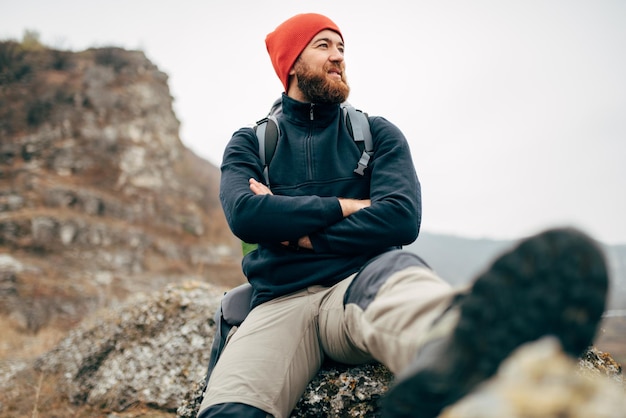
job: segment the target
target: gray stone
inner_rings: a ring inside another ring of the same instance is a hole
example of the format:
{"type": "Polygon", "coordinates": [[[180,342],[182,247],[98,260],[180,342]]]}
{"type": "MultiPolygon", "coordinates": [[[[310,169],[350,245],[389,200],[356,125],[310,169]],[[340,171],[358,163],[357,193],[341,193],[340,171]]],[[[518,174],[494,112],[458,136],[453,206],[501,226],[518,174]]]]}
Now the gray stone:
{"type": "Polygon", "coordinates": [[[590,363],[580,365],[573,359],[565,355],[556,339],[548,337],[533,343],[522,346],[504,362],[495,376],[468,396],[442,412],[439,418],[558,418],[562,417],[575,418],[626,418],[626,399],[623,384],[620,376],[613,381],[601,372],[587,372],[596,367],[590,367],[590,363]]]}
{"type": "Polygon", "coordinates": [[[168,286],[163,292],[150,296],[139,296],[117,309],[101,312],[74,329],[57,347],[37,359],[34,367],[41,372],[57,374],[62,377],[60,390],[68,395],[72,402],[80,404],[99,405],[119,412],[138,402],[164,410],[175,411],[184,395],[205,372],[208,362],[209,346],[214,334],[214,327],[211,319],[223,292],[217,288],[195,282],[174,286],[168,286]]]}

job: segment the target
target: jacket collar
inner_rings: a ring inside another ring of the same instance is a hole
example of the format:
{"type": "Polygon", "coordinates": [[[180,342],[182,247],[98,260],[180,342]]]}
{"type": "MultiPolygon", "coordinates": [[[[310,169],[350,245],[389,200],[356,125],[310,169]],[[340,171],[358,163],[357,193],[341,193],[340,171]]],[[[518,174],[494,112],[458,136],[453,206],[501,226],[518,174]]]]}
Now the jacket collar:
{"type": "Polygon", "coordinates": [[[304,103],[291,98],[284,93],[282,94],[282,110],[283,114],[290,122],[294,122],[300,124],[311,124],[317,126],[324,126],[326,125],[339,115],[339,104],[329,104],[323,103],[319,104],[315,103],[304,103]]]}

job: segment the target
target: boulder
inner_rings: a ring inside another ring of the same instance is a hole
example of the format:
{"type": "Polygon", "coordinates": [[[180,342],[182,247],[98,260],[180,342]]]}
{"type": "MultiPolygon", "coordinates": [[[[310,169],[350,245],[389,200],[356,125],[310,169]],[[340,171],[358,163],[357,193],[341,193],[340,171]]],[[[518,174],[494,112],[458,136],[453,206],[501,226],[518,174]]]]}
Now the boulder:
{"type": "Polygon", "coordinates": [[[549,337],[521,347],[503,362],[497,374],[459,402],[443,411],[439,418],[545,418],[549,417],[588,418],[626,418],[626,400],[623,381],[620,368],[610,370],[613,366],[606,368],[607,356],[594,349],[591,353],[586,353],[579,362],[564,354],[557,340],[549,337]]]}

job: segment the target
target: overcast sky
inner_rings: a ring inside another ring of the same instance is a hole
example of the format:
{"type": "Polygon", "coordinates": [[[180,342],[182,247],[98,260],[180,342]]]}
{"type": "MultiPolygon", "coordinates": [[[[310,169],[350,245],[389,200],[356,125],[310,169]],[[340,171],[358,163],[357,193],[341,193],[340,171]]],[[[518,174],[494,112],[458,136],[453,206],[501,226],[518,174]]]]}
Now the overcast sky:
{"type": "Polygon", "coordinates": [[[25,29],[39,32],[42,42],[54,48],[80,50],[95,46],[116,46],[141,50],[167,75],[184,143],[201,156],[219,166],[226,143],[235,130],[263,117],[282,90],[265,50],[264,36],[292,14],[307,12],[325,13],[338,24],[344,34],[348,80],[353,90],[348,101],[372,115],[382,115],[402,129],[410,144],[423,192],[423,230],[474,237],[515,238],[555,225],[575,225],[608,243],[626,243],[626,0],[483,0],[479,1],[319,0],[233,0],[225,1],[159,0],[0,0],[0,39],[21,39],[25,29]]]}

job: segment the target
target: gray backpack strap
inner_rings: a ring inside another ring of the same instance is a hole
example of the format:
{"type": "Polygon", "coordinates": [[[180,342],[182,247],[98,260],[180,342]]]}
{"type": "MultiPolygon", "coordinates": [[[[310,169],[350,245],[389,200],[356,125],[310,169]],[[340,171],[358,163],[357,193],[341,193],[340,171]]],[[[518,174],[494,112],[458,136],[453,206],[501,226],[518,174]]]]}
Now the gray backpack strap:
{"type": "Polygon", "coordinates": [[[272,114],[264,119],[258,122],[255,128],[259,147],[259,154],[263,167],[263,173],[267,186],[270,186],[268,169],[276,148],[278,139],[280,134],[277,120],[272,114]]]}
{"type": "Polygon", "coordinates": [[[355,142],[364,142],[364,149],[355,169],[354,172],[360,175],[364,175],[366,169],[373,154],[373,141],[369,124],[369,120],[367,114],[359,110],[348,104],[342,105],[345,122],[355,142]]]}
{"type": "Polygon", "coordinates": [[[267,117],[257,122],[256,126],[254,128],[257,137],[259,148],[259,154],[263,167],[263,173],[267,187],[270,187],[269,176],[269,165],[275,152],[280,132],[276,115],[282,113],[282,101],[280,98],[274,102],[267,117]]]}

